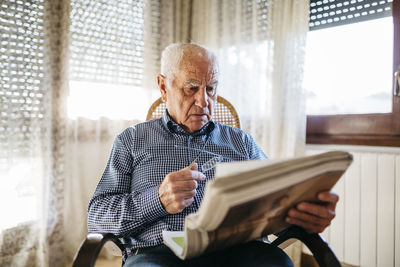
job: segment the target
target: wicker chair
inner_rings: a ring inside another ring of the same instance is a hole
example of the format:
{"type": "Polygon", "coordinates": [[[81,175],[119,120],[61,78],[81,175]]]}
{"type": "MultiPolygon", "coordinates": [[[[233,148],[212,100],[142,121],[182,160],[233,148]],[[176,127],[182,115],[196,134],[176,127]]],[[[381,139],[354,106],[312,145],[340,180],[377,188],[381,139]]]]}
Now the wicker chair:
{"type": "MultiPolygon", "coordinates": [[[[296,226],[291,226],[284,231],[278,234],[280,236],[271,243],[282,248],[286,247],[289,239],[298,239],[306,245],[313,254],[316,261],[321,267],[339,267],[341,265],[333,252],[325,241],[317,234],[307,234],[304,229],[296,226]]],[[[124,246],[119,238],[110,233],[99,234],[97,233],[89,233],[76,255],[73,263],[73,267],[93,267],[103,246],[107,243],[112,250],[114,254],[120,254],[124,250],[124,246]]],[[[239,118],[235,109],[227,100],[222,97],[218,96],[216,105],[213,116],[213,119],[221,123],[240,128],[239,118]]],[[[158,118],[162,116],[167,105],[159,98],[153,103],[148,112],[147,116],[147,120],[158,118]]]]}
{"type": "MultiPolygon", "coordinates": [[[[235,127],[240,129],[240,123],[238,115],[235,109],[231,103],[227,100],[221,96],[217,96],[217,102],[215,106],[214,111],[213,120],[223,124],[235,127]]],[[[146,120],[156,119],[162,116],[166,107],[166,103],[161,100],[159,97],[151,106],[147,114],[146,120]]]]}

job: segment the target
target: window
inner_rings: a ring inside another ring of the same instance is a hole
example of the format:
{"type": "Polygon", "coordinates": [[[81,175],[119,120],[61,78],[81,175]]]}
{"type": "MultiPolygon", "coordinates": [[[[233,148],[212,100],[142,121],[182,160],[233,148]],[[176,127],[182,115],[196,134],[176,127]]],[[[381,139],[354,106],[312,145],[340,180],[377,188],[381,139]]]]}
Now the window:
{"type": "Polygon", "coordinates": [[[139,119],[144,120],[148,109],[155,94],[159,95],[156,89],[155,77],[159,67],[160,44],[159,40],[160,10],[160,3],[156,1],[147,1],[143,0],[137,1],[126,0],[120,1],[93,1],[71,0],[70,29],[71,34],[70,55],[70,92],[68,100],[68,114],[69,118],[84,117],[95,120],[101,117],[107,117],[111,119],[124,119],[128,120],[139,119]],[[145,9],[151,11],[146,13],[145,9]]]}
{"type": "Polygon", "coordinates": [[[8,229],[25,222],[37,220],[37,204],[40,194],[40,185],[43,175],[43,149],[45,137],[44,126],[48,116],[46,112],[49,103],[47,99],[48,93],[44,87],[44,63],[45,59],[44,52],[44,1],[31,1],[27,2],[7,0],[1,2],[0,7],[0,210],[3,215],[0,221],[0,230],[8,229]]]}
{"type": "Polygon", "coordinates": [[[309,32],[307,36],[307,44],[304,81],[304,87],[307,93],[307,114],[314,115],[353,114],[382,113],[392,112],[392,99],[390,90],[392,83],[393,45],[393,27],[392,16],[378,19],[309,32]]]}
{"type": "Polygon", "coordinates": [[[304,83],[305,88],[308,92],[307,109],[307,143],[318,144],[338,144],[400,146],[400,97],[393,94],[393,75],[400,63],[400,26],[400,0],[374,1],[363,0],[341,1],[310,1],[310,26],[304,83]],[[323,46],[325,55],[329,60],[319,62],[322,57],[319,50],[323,46]],[[334,61],[340,57],[338,64],[334,61]],[[351,37],[343,38],[346,34],[351,37]],[[314,43],[322,41],[319,45],[314,43]],[[370,68],[364,67],[369,64],[370,68]],[[355,48],[352,52],[351,47],[355,48]]]}

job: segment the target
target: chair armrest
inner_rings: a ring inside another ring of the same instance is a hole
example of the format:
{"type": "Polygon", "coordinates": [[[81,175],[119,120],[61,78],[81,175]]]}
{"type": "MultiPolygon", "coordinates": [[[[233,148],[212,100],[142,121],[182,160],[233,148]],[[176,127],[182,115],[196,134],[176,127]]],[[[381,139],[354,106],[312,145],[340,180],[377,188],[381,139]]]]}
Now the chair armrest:
{"type": "MultiPolygon", "coordinates": [[[[291,238],[297,239],[303,242],[313,254],[320,267],[341,267],[341,264],[327,243],[323,240],[319,234],[308,234],[303,228],[296,226],[292,226],[287,229],[279,233],[279,237],[270,244],[277,246],[291,238]]],[[[124,251],[124,246],[118,237],[110,233],[102,234],[94,233],[90,233],[83,242],[79,250],[75,256],[72,267],[94,267],[95,263],[100,252],[105,243],[109,241],[113,242],[121,251],[124,251]]]]}
{"type": "Polygon", "coordinates": [[[95,233],[89,233],[86,238],[81,245],[79,250],[75,256],[72,267],[92,267],[94,266],[100,252],[105,243],[109,241],[113,242],[121,251],[124,251],[124,247],[122,243],[119,238],[114,235],[110,233],[103,234],[95,233]]]}
{"type": "Polygon", "coordinates": [[[310,234],[306,232],[303,228],[296,226],[292,226],[284,231],[280,232],[278,238],[273,241],[272,244],[278,246],[285,241],[291,238],[297,239],[303,242],[309,249],[313,254],[316,260],[320,267],[342,267],[339,261],[329,246],[322,238],[319,234],[310,234]]]}

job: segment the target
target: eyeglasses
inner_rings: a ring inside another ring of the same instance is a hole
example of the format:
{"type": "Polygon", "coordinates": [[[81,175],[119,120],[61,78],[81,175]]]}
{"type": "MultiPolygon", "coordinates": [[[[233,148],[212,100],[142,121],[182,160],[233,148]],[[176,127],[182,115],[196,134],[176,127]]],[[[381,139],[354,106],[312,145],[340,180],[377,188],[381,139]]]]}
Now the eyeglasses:
{"type": "Polygon", "coordinates": [[[182,146],[176,145],[173,146],[176,148],[185,149],[193,151],[197,151],[199,152],[195,159],[193,160],[189,166],[190,167],[195,163],[196,163],[202,153],[213,155],[214,157],[207,161],[199,167],[199,170],[203,173],[216,167],[217,163],[221,162],[224,158],[228,160],[229,161],[233,161],[231,158],[219,155],[215,153],[204,150],[205,146],[202,147],[202,149],[199,149],[182,146]]]}
{"type": "MultiPolygon", "coordinates": [[[[200,88],[200,86],[198,85],[187,85],[183,87],[184,92],[186,96],[191,96],[195,95],[200,88]]],[[[216,94],[216,87],[214,86],[206,86],[205,89],[209,97],[214,97],[216,94]]]]}
{"type": "Polygon", "coordinates": [[[201,170],[203,173],[214,168],[218,164],[216,163],[222,162],[222,156],[217,156],[215,157],[214,157],[206,162],[201,166],[201,170]]]}
{"type": "MultiPolygon", "coordinates": [[[[199,82],[192,80],[188,80],[183,86],[183,91],[186,96],[192,96],[196,94],[199,89],[200,91],[201,85],[199,82]]],[[[205,86],[205,90],[206,92],[209,97],[213,97],[216,96],[217,87],[218,83],[216,80],[209,85],[205,86]]],[[[163,76],[166,80],[169,79],[166,75],[160,75],[163,76]]]]}

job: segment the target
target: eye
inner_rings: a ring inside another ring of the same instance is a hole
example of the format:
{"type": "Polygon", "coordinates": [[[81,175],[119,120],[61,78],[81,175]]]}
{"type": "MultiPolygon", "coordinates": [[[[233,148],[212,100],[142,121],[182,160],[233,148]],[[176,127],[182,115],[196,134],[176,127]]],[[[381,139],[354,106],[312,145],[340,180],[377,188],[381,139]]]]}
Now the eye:
{"type": "Polygon", "coordinates": [[[215,87],[207,86],[206,89],[208,94],[210,95],[214,95],[216,91],[215,87]]]}
{"type": "Polygon", "coordinates": [[[198,87],[194,86],[187,86],[189,87],[184,87],[184,91],[185,95],[191,95],[195,94],[195,93],[198,89],[198,87]]]}

